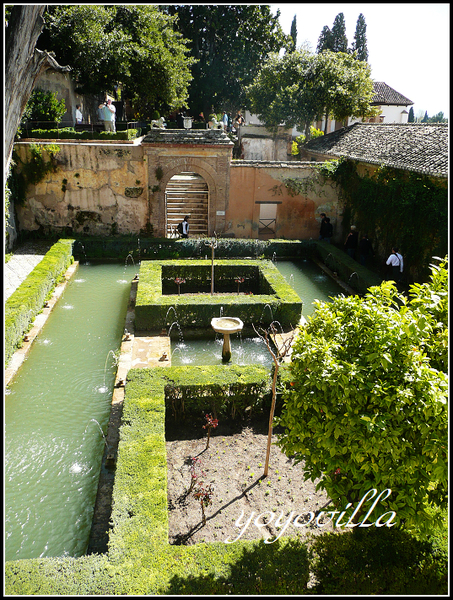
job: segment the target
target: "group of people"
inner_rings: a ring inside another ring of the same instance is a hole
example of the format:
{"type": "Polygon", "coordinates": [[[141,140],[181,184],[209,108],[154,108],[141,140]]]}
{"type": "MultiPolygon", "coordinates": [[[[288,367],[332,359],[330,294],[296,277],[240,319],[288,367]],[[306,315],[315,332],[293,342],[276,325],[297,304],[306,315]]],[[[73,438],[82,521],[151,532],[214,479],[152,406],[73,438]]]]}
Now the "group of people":
{"type": "MultiPolygon", "coordinates": [[[[356,226],[352,225],[344,243],[344,249],[350,257],[355,258],[358,251],[360,265],[367,266],[370,260],[375,254],[370,240],[367,233],[363,234],[360,240],[356,226]]],[[[398,247],[394,246],[385,264],[391,269],[391,279],[397,282],[401,282],[404,264],[403,257],[399,251],[398,247]]],[[[333,227],[329,219],[324,212],[320,214],[322,218],[321,222],[319,240],[329,243],[333,235],[333,227]]]]}
{"type": "Polygon", "coordinates": [[[115,122],[116,116],[116,108],[110,98],[105,101],[98,106],[98,117],[100,121],[103,121],[105,131],[109,131],[116,132],[115,122]]]}

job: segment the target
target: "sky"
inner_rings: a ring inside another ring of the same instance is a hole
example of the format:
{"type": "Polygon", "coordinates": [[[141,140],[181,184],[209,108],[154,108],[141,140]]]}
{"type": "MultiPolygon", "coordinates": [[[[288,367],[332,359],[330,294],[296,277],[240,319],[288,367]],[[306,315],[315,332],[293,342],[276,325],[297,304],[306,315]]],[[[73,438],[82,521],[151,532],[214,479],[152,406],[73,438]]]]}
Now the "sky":
{"type": "Polygon", "coordinates": [[[365,19],[368,54],[368,62],[371,67],[371,76],[374,81],[382,81],[412,101],[415,117],[420,111],[427,112],[430,117],[442,111],[445,117],[449,117],[449,81],[450,67],[449,63],[450,49],[449,39],[450,5],[433,3],[347,3],[343,4],[327,3],[312,4],[299,3],[295,4],[270,4],[273,14],[280,8],[280,23],[284,32],[289,35],[293,18],[296,14],[297,36],[297,46],[300,47],[304,42],[308,42],[311,50],[315,52],[319,37],[324,26],[332,28],[336,16],[342,12],[345,18],[348,47],[352,47],[358,16],[362,13],[365,19]]]}

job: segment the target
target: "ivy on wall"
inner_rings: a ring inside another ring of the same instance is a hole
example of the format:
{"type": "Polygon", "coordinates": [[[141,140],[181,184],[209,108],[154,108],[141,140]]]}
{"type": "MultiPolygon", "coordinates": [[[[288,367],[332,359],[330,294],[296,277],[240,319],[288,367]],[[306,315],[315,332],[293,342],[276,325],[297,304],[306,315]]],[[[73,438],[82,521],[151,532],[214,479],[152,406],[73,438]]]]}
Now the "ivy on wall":
{"type": "Polygon", "coordinates": [[[26,191],[29,184],[36,184],[43,180],[48,173],[56,171],[57,163],[55,158],[56,154],[60,151],[60,147],[56,144],[46,144],[46,146],[32,143],[29,147],[29,160],[22,162],[14,150],[13,157],[15,167],[11,170],[9,186],[15,202],[19,204],[24,204],[26,197],[26,191]],[[18,170],[19,163],[21,166],[18,170]]]}
{"type": "Polygon", "coordinates": [[[433,256],[445,256],[448,251],[448,192],[446,184],[426,175],[381,166],[371,175],[358,175],[356,163],[346,160],[326,162],[320,171],[340,185],[342,198],[345,204],[344,225],[355,224],[360,232],[367,233],[373,240],[373,245],[376,252],[386,258],[395,244],[405,258],[405,270],[415,280],[426,280],[429,274],[429,265],[433,256]]]}

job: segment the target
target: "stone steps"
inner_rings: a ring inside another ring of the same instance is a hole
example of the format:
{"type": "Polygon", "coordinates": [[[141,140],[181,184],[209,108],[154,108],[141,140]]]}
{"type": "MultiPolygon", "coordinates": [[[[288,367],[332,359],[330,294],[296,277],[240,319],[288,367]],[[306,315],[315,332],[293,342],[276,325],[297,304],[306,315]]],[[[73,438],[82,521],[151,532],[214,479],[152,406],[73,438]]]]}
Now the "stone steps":
{"type": "Polygon", "coordinates": [[[209,193],[207,185],[202,178],[195,174],[191,173],[185,173],[174,177],[168,182],[165,193],[166,201],[167,227],[167,236],[174,238],[177,224],[181,222],[187,214],[189,216],[189,235],[207,235],[208,227],[208,205],[209,193]]]}

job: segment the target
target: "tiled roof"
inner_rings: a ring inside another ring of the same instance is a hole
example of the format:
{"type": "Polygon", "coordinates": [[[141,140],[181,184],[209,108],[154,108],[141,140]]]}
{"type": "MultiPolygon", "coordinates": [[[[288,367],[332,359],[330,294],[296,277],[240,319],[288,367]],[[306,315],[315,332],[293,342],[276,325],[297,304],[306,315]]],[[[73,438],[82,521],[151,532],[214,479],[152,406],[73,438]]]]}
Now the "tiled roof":
{"type": "Polygon", "coordinates": [[[382,165],[438,177],[448,177],[448,124],[423,124],[419,123],[397,124],[384,124],[356,123],[332,133],[311,140],[303,147],[310,158],[310,153],[320,153],[327,158],[342,157],[372,164],[382,165]]]}
{"type": "Polygon", "coordinates": [[[143,139],[141,143],[176,144],[219,145],[234,145],[223,130],[215,130],[177,129],[171,130],[156,128],[150,130],[143,139]]]}
{"type": "Polygon", "coordinates": [[[406,106],[414,104],[413,102],[389,86],[384,82],[373,82],[373,89],[374,93],[372,101],[372,104],[381,105],[402,105],[406,106]]]}

